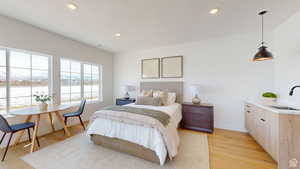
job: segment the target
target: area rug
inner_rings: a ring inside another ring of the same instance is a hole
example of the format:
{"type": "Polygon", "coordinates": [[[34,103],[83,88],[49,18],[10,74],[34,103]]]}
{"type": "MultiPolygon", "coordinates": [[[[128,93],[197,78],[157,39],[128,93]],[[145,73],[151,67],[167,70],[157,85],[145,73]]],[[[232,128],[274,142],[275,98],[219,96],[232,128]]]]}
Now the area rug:
{"type": "Polygon", "coordinates": [[[37,151],[31,154],[25,155],[22,159],[36,169],[209,169],[209,153],[207,135],[192,133],[185,131],[180,131],[180,135],[181,141],[178,155],[173,160],[169,161],[163,166],[129,155],[104,148],[98,145],[95,145],[90,141],[88,136],[84,133],[70,138],[64,141],[58,143],[37,151]]]}

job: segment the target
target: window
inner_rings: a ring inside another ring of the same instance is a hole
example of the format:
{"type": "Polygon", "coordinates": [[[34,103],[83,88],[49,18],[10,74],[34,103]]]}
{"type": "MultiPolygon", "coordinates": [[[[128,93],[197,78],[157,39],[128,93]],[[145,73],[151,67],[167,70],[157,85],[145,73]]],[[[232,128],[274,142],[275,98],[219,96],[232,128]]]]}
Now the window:
{"type": "Polygon", "coordinates": [[[99,98],[99,66],[97,66],[89,64],[83,64],[84,70],[83,74],[84,78],[84,98],[87,100],[98,100],[99,98]]]}
{"type": "Polygon", "coordinates": [[[43,55],[20,51],[16,50],[6,49],[0,50],[0,111],[5,111],[13,109],[29,107],[29,106],[36,105],[36,103],[33,97],[34,93],[40,93],[49,94],[49,61],[50,57],[43,55]]]}
{"type": "Polygon", "coordinates": [[[61,78],[61,103],[78,103],[83,98],[87,100],[99,100],[99,94],[100,90],[99,79],[100,72],[99,71],[99,66],[90,64],[84,64],[77,61],[70,60],[66,59],[61,59],[61,69],[61,74],[60,72],[61,78]]]}

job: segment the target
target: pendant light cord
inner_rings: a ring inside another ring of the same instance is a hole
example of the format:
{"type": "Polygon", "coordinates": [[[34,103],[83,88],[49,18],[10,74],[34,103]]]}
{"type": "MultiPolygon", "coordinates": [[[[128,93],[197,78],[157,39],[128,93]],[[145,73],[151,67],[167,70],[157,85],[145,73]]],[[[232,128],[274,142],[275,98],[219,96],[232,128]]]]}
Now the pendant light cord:
{"type": "Polygon", "coordinates": [[[262,45],[264,45],[264,14],[262,14],[262,45]]]}

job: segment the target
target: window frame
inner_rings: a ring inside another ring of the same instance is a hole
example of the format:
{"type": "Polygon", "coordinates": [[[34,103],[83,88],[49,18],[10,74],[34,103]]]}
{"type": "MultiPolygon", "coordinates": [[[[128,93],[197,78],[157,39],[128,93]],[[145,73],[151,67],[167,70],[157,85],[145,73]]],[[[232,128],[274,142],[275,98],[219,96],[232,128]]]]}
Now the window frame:
{"type": "Polygon", "coordinates": [[[66,60],[70,61],[79,62],[80,64],[80,89],[81,89],[80,93],[81,99],[84,99],[84,64],[92,65],[93,66],[97,66],[98,68],[98,81],[99,79],[98,88],[98,98],[95,100],[87,100],[87,103],[94,103],[103,102],[102,92],[102,66],[101,64],[97,64],[85,61],[78,60],[74,59],[71,59],[67,57],[60,57],[59,62],[59,66],[60,70],[59,70],[60,88],[60,96],[59,94],[60,100],[60,104],[75,104],[77,103],[72,103],[70,99],[68,102],[62,102],[62,90],[61,77],[61,73],[64,72],[65,74],[65,71],[62,71],[61,64],[61,60],[66,60]]]}
{"type": "MultiPolygon", "coordinates": [[[[31,51],[24,50],[20,49],[12,48],[0,46],[0,50],[4,50],[6,55],[5,54],[6,62],[6,66],[5,64],[6,70],[6,97],[5,95],[6,103],[6,110],[0,114],[7,114],[12,110],[16,110],[20,108],[12,109],[11,108],[11,89],[11,78],[10,80],[11,74],[11,68],[12,68],[10,64],[11,58],[11,53],[12,51],[27,54],[31,55],[30,56],[30,68],[18,67],[13,67],[13,68],[30,70],[30,81],[32,81],[32,70],[35,70],[46,71],[41,69],[32,68],[32,56],[34,55],[43,56],[48,58],[48,70],[47,68],[48,74],[48,95],[53,96],[52,85],[53,85],[52,70],[52,61],[53,57],[50,55],[43,53],[31,51]]],[[[34,106],[32,101],[33,97],[32,88],[33,88],[31,83],[30,88],[30,94],[31,92],[30,99],[31,97],[30,105],[27,106],[29,107],[34,106]]],[[[17,97],[12,97],[15,98],[19,98],[17,97]]],[[[52,104],[52,99],[51,102],[52,104]]]]}

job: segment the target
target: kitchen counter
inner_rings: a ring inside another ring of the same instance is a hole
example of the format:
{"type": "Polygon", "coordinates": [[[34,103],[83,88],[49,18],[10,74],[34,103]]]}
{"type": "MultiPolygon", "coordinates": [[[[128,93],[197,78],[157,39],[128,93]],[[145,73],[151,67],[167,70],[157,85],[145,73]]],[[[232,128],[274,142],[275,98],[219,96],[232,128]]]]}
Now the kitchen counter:
{"type": "MultiPolygon", "coordinates": [[[[246,100],[245,103],[251,104],[266,110],[274,112],[280,114],[298,115],[300,115],[300,110],[284,110],[271,107],[271,105],[268,105],[265,104],[259,101],[256,101],[246,100]]],[[[273,104],[272,105],[273,106],[287,106],[295,108],[299,108],[298,107],[287,105],[279,103],[275,103],[273,104]]]]}

